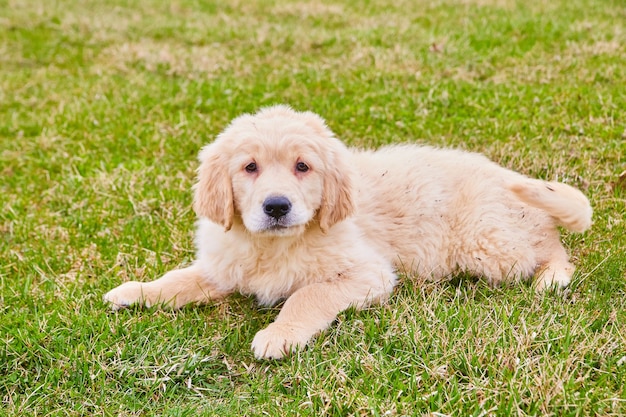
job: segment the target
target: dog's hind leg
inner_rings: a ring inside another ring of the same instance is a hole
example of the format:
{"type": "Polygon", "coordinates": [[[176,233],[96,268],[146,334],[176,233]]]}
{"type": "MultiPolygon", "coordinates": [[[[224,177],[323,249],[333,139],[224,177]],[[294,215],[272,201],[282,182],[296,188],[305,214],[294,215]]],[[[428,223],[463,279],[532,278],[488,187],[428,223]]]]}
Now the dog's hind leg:
{"type": "Polygon", "coordinates": [[[190,303],[203,303],[221,298],[227,294],[217,289],[210,281],[203,277],[201,270],[196,265],[185,268],[171,271],[155,281],[145,283],[134,281],[127,282],[104,294],[104,301],[110,303],[114,310],[136,304],[148,307],[155,305],[160,305],[172,308],[179,308],[190,303]]]}
{"type": "Polygon", "coordinates": [[[570,282],[575,268],[569,261],[569,257],[559,238],[558,232],[555,230],[538,248],[538,255],[539,263],[535,273],[534,287],[539,291],[546,290],[552,288],[560,289],[566,287],[570,282]]]}

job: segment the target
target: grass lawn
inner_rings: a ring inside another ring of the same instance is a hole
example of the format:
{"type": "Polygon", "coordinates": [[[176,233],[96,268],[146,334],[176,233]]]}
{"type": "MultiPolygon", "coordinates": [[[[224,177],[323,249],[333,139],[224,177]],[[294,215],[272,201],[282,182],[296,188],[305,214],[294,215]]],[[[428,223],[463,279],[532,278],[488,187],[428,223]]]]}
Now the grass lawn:
{"type": "Polygon", "coordinates": [[[626,4],[620,0],[409,0],[314,1],[0,0],[0,415],[242,416],[263,415],[359,416],[442,415],[626,415],[626,178],[618,179],[626,166],[626,4]],[[585,190],[595,209],[593,229],[581,235],[564,232],[563,238],[579,271],[567,292],[536,295],[528,285],[492,289],[474,278],[434,284],[404,278],[387,305],[362,311],[346,311],[306,349],[280,361],[255,361],[249,346],[255,333],[273,320],[278,308],[259,308],[253,299],[237,296],[217,304],[172,311],[130,309],[113,314],[102,301],[103,293],[127,280],[149,280],[194,258],[191,200],[198,151],[236,116],[276,102],[321,114],[338,136],[350,145],[371,147],[405,141],[473,150],[530,176],[563,181],[585,190]]]}

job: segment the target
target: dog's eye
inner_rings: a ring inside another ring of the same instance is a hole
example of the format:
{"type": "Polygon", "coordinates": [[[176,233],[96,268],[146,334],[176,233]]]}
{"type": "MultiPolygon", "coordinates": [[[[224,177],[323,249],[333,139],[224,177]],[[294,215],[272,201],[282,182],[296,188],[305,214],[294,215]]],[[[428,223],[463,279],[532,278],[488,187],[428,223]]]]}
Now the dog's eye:
{"type": "Polygon", "coordinates": [[[302,162],[298,162],[296,165],[296,170],[299,172],[306,172],[309,170],[309,166],[306,163],[302,162]]]}
{"type": "Polygon", "coordinates": [[[256,172],[258,168],[257,167],[256,163],[252,162],[245,166],[245,168],[246,172],[251,173],[252,173],[256,172]]]}

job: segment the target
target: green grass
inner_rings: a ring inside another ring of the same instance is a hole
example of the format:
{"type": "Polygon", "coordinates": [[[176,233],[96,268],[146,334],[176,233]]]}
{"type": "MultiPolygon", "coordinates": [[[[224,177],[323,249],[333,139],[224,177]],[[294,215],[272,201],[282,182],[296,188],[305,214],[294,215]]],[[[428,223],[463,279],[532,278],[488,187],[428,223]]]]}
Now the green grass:
{"type": "Polygon", "coordinates": [[[0,415],[233,415],[390,416],[399,415],[626,415],[626,189],[614,185],[626,167],[626,6],[619,0],[440,0],[310,1],[86,1],[0,0],[0,415]],[[579,272],[567,293],[537,295],[527,285],[490,289],[481,281],[461,279],[435,285],[404,278],[386,306],[346,312],[307,349],[279,362],[257,362],[249,349],[254,333],[272,321],[278,309],[259,309],[253,299],[236,296],[219,304],[177,311],[133,310],[111,313],[100,299],[106,291],[129,279],[151,280],[170,269],[189,263],[194,256],[191,199],[197,152],[236,116],[276,102],[320,113],[340,138],[357,147],[409,141],[479,151],[508,167],[536,177],[561,180],[584,189],[595,207],[594,227],[583,235],[563,234],[579,272]]]}

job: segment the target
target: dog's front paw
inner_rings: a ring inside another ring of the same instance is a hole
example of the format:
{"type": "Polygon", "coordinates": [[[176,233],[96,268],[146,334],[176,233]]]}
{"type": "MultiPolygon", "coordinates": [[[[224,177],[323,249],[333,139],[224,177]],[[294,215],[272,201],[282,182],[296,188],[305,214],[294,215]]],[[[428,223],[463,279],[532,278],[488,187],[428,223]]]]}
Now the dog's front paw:
{"type": "Polygon", "coordinates": [[[144,295],[142,285],[142,283],[134,281],[130,281],[123,284],[106,293],[103,297],[104,301],[110,304],[113,310],[118,310],[130,306],[130,305],[144,303],[144,295]]]}
{"type": "Polygon", "coordinates": [[[310,336],[305,330],[291,324],[273,323],[266,328],[258,332],[255,336],[252,343],[252,349],[257,359],[280,359],[295,349],[304,347],[309,340],[310,336]]]}

